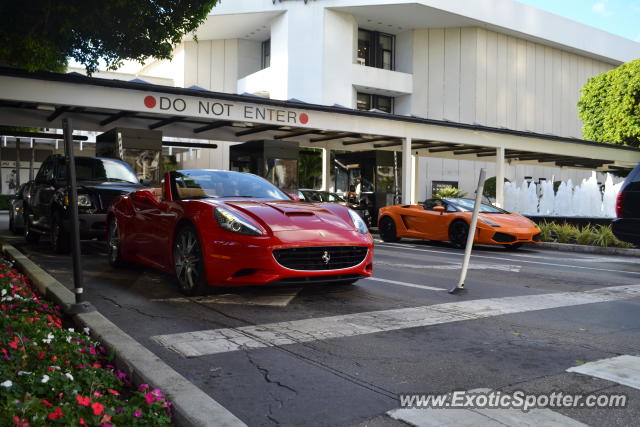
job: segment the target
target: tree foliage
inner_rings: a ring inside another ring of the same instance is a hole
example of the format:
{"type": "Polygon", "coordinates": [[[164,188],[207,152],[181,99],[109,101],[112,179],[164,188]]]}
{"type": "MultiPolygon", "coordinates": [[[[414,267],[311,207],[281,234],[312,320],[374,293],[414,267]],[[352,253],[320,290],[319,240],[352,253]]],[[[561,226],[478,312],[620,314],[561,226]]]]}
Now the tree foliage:
{"type": "Polygon", "coordinates": [[[582,95],[578,104],[579,116],[583,123],[583,134],[586,139],[603,142],[607,142],[636,147],[640,146],[640,59],[624,64],[606,73],[600,74],[589,79],[581,91],[582,95]]]}
{"type": "Polygon", "coordinates": [[[104,61],[108,69],[115,69],[125,60],[136,60],[141,62],[148,57],[169,59],[175,45],[180,43],[185,34],[193,31],[201,24],[218,0],[33,0],[23,2],[13,0],[2,0],[0,4],[0,64],[35,71],[39,70],[60,71],[65,69],[69,57],[85,66],[89,74],[96,71],[100,60],[104,61]]]}
{"type": "MultiPolygon", "coordinates": [[[[483,189],[483,195],[488,198],[490,199],[494,199],[495,201],[496,195],[496,178],[495,176],[487,179],[485,181],[483,189]]],[[[506,178],[504,178],[504,182],[511,182],[506,178]]]]}
{"type": "Polygon", "coordinates": [[[451,186],[447,186],[438,190],[434,193],[433,198],[462,198],[466,197],[466,193],[459,189],[451,186]]]}

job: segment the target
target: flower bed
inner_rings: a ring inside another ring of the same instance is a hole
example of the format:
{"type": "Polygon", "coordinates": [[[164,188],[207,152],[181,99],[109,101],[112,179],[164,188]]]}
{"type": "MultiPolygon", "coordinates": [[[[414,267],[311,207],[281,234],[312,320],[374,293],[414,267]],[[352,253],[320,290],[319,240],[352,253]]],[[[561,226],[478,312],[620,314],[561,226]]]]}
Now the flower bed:
{"type": "Polygon", "coordinates": [[[167,401],[159,389],[152,390],[144,383],[135,389],[125,374],[109,363],[112,357],[99,343],[91,341],[88,329],[80,333],[63,327],[60,309],[37,295],[31,288],[27,277],[19,273],[5,260],[0,258],[0,359],[0,425],[30,426],[41,425],[133,426],[140,425],[171,425],[171,402],[167,401]]]}

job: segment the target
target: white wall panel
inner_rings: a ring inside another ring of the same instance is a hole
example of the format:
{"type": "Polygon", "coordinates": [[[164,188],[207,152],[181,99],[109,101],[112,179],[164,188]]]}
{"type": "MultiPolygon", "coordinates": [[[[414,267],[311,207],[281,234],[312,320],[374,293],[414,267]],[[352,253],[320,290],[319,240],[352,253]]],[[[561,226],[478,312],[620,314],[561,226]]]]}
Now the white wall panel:
{"type": "Polygon", "coordinates": [[[453,121],[460,121],[460,28],[445,28],[444,41],[445,51],[444,60],[444,118],[453,121]]]}
{"type": "Polygon", "coordinates": [[[486,125],[495,127],[498,123],[497,116],[497,103],[498,67],[498,34],[494,32],[488,32],[486,39],[486,121],[486,125]]]}
{"type": "Polygon", "coordinates": [[[487,31],[483,29],[479,29],[477,32],[476,45],[477,52],[476,77],[476,114],[474,122],[485,124],[487,121],[487,113],[486,115],[487,106],[487,31]]]}
{"type": "Polygon", "coordinates": [[[444,29],[429,29],[428,62],[428,114],[430,118],[439,119],[443,119],[444,107],[444,60],[445,44],[444,29]]]}
{"type": "Polygon", "coordinates": [[[476,94],[477,44],[476,40],[478,30],[474,28],[461,28],[461,71],[460,94],[460,121],[466,123],[472,123],[476,121],[476,99],[475,101],[476,94]]]}
{"type": "MultiPolygon", "coordinates": [[[[197,64],[197,80],[196,85],[206,89],[211,89],[211,81],[212,75],[211,71],[212,57],[211,58],[212,50],[212,43],[217,43],[217,41],[210,41],[205,40],[196,42],[198,59],[197,64]]],[[[224,58],[220,58],[221,61],[224,61],[224,58]]]]}

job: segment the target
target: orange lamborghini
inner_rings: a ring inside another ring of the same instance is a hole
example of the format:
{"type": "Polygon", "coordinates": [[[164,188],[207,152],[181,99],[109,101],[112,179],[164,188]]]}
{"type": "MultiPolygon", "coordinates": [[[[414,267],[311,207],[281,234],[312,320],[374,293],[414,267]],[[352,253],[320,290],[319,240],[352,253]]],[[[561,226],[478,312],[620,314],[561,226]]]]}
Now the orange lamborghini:
{"type": "MultiPolygon", "coordinates": [[[[449,241],[454,248],[465,248],[475,200],[456,198],[446,198],[444,199],[429,199],[422,205],[397,205],[380,208],[378,222],[380,235],[383,241],[388,242],[398,241],[402,237],[441,241],[449,241]]],[[[533,222],[521,215],[511,213],[488,204],[481,204],[474,243],[485,244],[502,245],[509,249],[516,249],[526,242],[539,242],[541,230],[533,222]]]]}

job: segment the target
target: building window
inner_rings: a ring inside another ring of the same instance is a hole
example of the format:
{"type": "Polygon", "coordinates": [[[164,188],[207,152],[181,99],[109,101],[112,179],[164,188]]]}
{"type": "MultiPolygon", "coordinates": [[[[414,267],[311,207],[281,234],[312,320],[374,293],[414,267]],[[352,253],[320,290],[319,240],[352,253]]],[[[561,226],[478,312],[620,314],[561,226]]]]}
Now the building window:
{"type": "Polygon", "coordinates": [[[385,96],[369,94],[365,93],[357,93],[357,109],[367,111],[373,109],[381,110],[381,111],[389,113],[393,113],[393,98],[385,96]]]}
{"type": "Polygon", "coordinates": [[[359,64],[379,68],[390,70],[394,70],[394,52],[395,36],[388,34],[360,29],[358,30],[358,51],[357,59],[359,64]]]}
{"type": "Polygon", "coordinates": [[[270,60],[271,52],[270,39],[267,40],[263,42],[262,43],[262,60],[261,65],[263,70],[264,69],[270,67],[270,60]]]}

